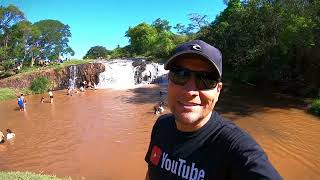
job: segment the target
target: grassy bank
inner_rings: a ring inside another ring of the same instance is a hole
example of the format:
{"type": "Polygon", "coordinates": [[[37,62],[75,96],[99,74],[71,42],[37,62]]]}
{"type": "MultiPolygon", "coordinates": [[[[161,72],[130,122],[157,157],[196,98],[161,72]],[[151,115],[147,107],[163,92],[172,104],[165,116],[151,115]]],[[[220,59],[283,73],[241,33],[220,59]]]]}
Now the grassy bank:
{"type": "Polygon", "coordinates": [[[309,110],[310,112],[316,115],[320,116],[320,97],[319,99],[315,99],[311,104],[309,110]]]}
{"type": "Polygon", "coordinates": [[[7,88],[0,88],[0,101],[11,99],[13,99],[17,97],[17,96],[21,94],[28,95],[33,94],[33,92],[28,88],[19,89],[7,88]]]}
{"type": "Polygon", "coordinates": [[[89,63],[95,60],[81,60],[73,59],[71,60],[65,61],[62,63],[54,63],[47,66],[42,66],[44,67],[38,66],[32,66],[34,67],[27,66],[23,66],[21,70],[18,75],[23,75],[25,73],[30,73],[41,70],[52,69],[58,69],[58,70],[71,65],[77,65],[82,64],[89,63]]]}
{"type": "Polygon", "coordinates": [[[22,172],[16,171],[18,172],[0,172],[0,179],[7,180],[73,180],[69,177],[70,178],[59,178],[53,175],[48,175],[38,174],[30,172],[22,172]]]}

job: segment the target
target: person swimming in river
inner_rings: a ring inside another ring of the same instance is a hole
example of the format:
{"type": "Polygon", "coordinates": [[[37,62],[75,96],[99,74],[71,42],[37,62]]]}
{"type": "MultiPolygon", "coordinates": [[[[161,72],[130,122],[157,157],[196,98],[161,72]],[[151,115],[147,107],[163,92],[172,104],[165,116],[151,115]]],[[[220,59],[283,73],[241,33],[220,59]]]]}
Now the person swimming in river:
{"type": "Polygon", "coordinates": [[[161,101],[161,102],[155,105],[154,108],[154,114],[162,114],[164,111],[164,106],[163,108],[164,102],[161,101]]]}
{"type": "Polygon", "coordinates": [[[44,103],[45,98],[43,96],[41,99],[41,103],[44,103]]]}
{"type": "Polygon", "coordinates": [[[7,131],[7,135],[6,136],[7,140],[11,139],[15,137],[15,133],[14,133],[9,129],[5,130],[7,131]]]}
{"type": "Polygon", "coordinates": [[[20,111],[25,111],[25,101],[23,97],[23,95],[22,93],[20,97],[19,95],[17,101],[19,108],[20,111]]]}
{"type": "Polygon", "coordinates": [[[53,94],[52,90],[49,90],[48,95],[49,93],[50,103],[53,103],[53,94]]]}

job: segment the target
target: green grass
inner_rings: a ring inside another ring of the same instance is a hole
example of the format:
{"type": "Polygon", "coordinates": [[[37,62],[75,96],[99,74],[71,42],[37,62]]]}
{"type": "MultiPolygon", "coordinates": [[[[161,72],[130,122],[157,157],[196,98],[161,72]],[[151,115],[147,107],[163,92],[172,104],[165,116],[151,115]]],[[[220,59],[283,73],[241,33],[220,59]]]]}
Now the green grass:
{"type": "Polygon", "coordinates": [[[34,65],[33,67],[25,66],[23,66],[19,74],[17,74],[17,76],[22,75],[26,73],[29,73],[42,70],[51,69],[60,70],[65,67],[72,65],[76,65],[88,63],[92,62],[94,60],[85,60],[71,59],[73,60],[64,61],[64,62],[60,64],[56,63],[54,63],[48,66],[44,66],[44,67],[34,65]]]}
{"type": "Polygon", "coordinates": [[[19,89],[7,88],[0,88],[0,101],[11,99],[13,99],[17,97],[17,96],[21,94],[28,95],[33,94],[31,90],[28,88],[19,89]]]}
{"type": "Polygon", "coordinates": [[[310,112],[316,115],[320,116],[320,99],[315,99],[311,104],[311,105],[309,109],[310,112]]]}
{"type": "Polygon", "coordinates": [[[66,178],[59,178],[53,175],[48,175],[38,174],[30,172],[22,172],[16,171],[18,172],[0,172],[0,179],[7,180],[73,180],[70,177],[66,178]]]}
{"type": "Polygon", "coordinates": [[[15,89],[7,88],[0,88],[0,101],[10,99],[12,99],[16,97],[16,93],[15,89]]]}

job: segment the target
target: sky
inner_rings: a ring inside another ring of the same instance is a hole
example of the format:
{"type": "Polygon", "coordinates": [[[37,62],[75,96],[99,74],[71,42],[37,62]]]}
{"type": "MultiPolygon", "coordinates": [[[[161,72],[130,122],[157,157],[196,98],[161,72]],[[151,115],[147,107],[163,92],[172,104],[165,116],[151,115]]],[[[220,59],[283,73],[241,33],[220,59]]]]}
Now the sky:
{"type": "Polygon", "coordinates": [[[175,26],[178,22],[186,25],[190,22],[188,18],[188,14],[195,13],[208,16],[207,21],[212,22],[218,14],[224,10],[226,6],[224,5],[223,0],[151,0],[88,0],[11,0],[0,0],[0,4],[6,6],[10,4],[17,6],[20,10],[24,12],[26,17],[30,22],[34,23],[40,20],[51,19],[57,20],[70,26],[71,36],[69,45],[75,52],[75,56],[70,58],[76,58],[81,59],[91,47],[99,45],[111,50],[115,48],[119,45],[122,47],[129,44],[129,39],[124,36],[129,27],[133,27],[143,22],[150,24],[158,18],[169,20],[171,26],[175,26]]]}

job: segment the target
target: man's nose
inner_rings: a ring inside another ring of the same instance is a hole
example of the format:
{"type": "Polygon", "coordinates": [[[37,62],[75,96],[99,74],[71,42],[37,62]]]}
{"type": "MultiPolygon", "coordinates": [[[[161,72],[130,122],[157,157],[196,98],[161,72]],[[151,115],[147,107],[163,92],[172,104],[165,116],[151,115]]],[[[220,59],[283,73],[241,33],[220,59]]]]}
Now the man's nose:
{"type": "Polygon", "coordinates": [[[196,80],[194,75],[191,76],[191,77],[183,87],[185,91],[186,90],[187,92],[192,91],[197,91],[198,89],[196,85],[196,81],[194,80],[196,80]]]}

